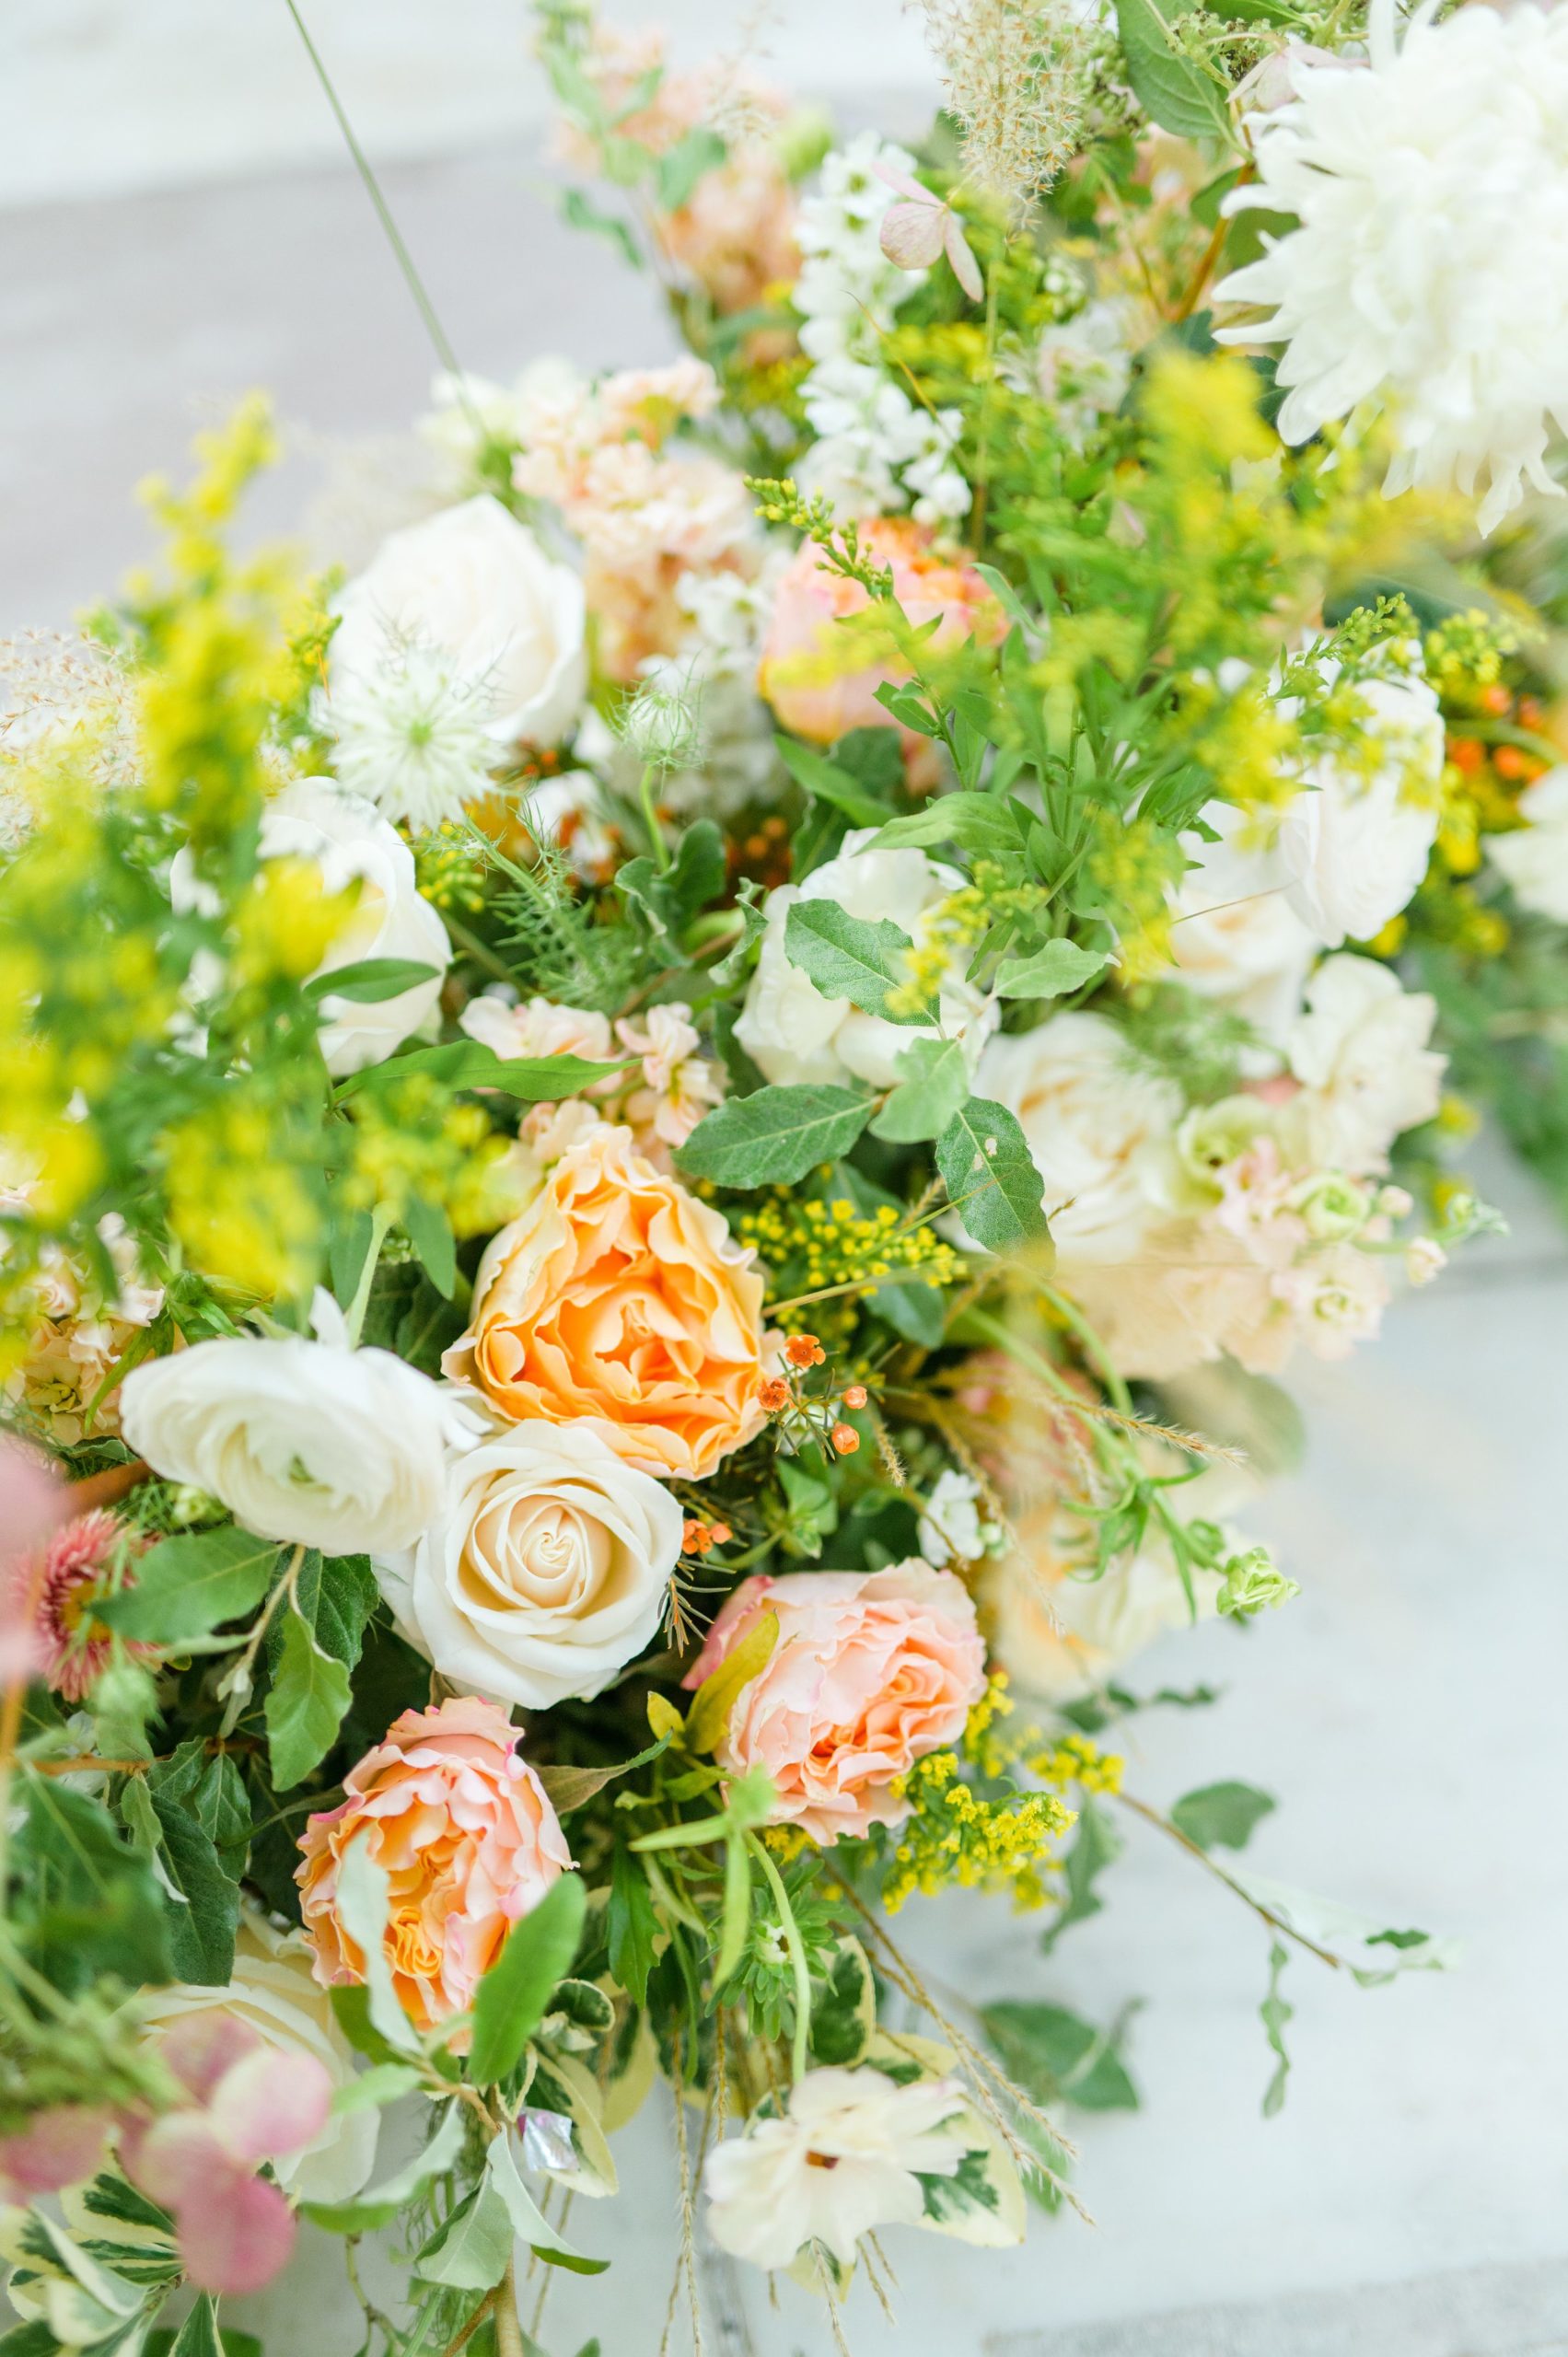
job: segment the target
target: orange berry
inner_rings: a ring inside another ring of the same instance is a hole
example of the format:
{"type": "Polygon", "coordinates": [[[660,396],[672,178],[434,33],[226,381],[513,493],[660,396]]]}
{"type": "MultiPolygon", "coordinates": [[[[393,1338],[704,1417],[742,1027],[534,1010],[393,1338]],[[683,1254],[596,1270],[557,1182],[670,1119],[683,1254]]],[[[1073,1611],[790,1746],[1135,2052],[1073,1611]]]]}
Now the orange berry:
{"type": "Polygon", "coordinates": [[[1447,748],[1447,755],[1453,764],[1465,773],[1475,773],[1485,764],[1485,750],[1481,744],[1474,738],[1455,737],[1450,739],[1447,748]]]}
{"type": "Polygon", "coordinates": [[[710,1533],[712,1543],[716,1546],[722,1546],[729,1543],[733,1536],[732,1528],[726,1524],[721,1521],[712,1525],[710,1533]]]}
{"type": "Polygon", "coordinates": [[[842,1396],[844,1409],[853,1411],[863,1410],[866,1406],[868,1395],[865,1386],[859,1384],[854,1384],[846,1387],[842,1396]]]}
{"type": "Polygon", "coordinates": [[[860,1446],[860,1436],[854,1427],[841,1421],[833,1426],[830,1436],[833,1448],[839,1456],[848,1456],[857,1451],[860,1446]]]}
{"type": "Polygon", "coordinates": [[[1499,776],[1510,781],[1518,781],[1538,773],[1539,766],[1524,749],[1504,743],[1495,749],[1493,757],[1493,765],[1499,776]]]}
{"type": "Polygon", "coordinates": [[[1512,701],[1509,690],[1500,682],[1493,682],[1482,691],[1481,702],[1484,709],[1493,715],[1500,715],[1506,713],[1512,701]]]}

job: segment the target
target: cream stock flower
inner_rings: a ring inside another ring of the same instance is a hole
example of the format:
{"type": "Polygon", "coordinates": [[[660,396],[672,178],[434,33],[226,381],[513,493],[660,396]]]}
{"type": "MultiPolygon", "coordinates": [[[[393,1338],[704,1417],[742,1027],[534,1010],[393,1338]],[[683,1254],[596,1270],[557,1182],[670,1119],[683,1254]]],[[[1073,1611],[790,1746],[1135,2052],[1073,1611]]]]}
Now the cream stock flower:
{"type": "Polygon", "coordinates": [[[444,1372],[480,1389],[505,1419],[564,1424],[593,1417],[625,1461],[653,1472],[700,1480],[760,1430],[765,1417],[758,1396],[770,1356],[762,1322],[763,1283],[749,1251],[735,1243],[721,1215],[641,1155],[626,1128],[579,1119],[528,1207],[493,1239],[478,1268],[468,1330],[445,1353],[444,1372]]]}
{"type": "Polygon", "coordinates": [[[1298,1161],[1365,1176],[1387,1169],[1388,1149],[1399,1133],[1432,1119],[1438,1110],[1446,1058],[1427,1046],[1436,1017],[1435,1001],[1426,993],[1406,993],[1389,970],[1371,959],[1342,954],[1326,958],[1307,985],[1306,1009],[1291,1030],[1287,1044],[1291,1069],[1305,1089],[1283,1109],[1286,1132],[1300,1146],[1298,1161]]]}
{"type": "Polygon", "coordinates": [[[446,1498],[432,1525],[406,1555],[375,1560],[376,1573],[402,1631],[451,1684],[532,1709],[545,1709],[566,1698],[594,1696],[653,1639],[682,1542],[683,1509],[666,1488],[626,1464],[597,1426],[583,1422],[520,1422],[451,1455],[446,1498]]]}

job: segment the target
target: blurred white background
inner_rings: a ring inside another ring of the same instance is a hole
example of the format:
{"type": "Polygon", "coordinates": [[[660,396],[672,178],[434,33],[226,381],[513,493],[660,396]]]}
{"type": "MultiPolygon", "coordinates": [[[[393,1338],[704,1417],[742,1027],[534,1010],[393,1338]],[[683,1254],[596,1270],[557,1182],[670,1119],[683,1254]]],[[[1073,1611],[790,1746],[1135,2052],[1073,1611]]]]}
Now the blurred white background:
{"type": "MultiPolygon", "coordinates": [[[[1104,1913],[1042,1964],[1033,1925],[985,1902],[909,1910],[900,1924],[929,1969],[969,1997],[1048,1995],[1102,2023],[1141,1999],[1129,2052],[1146,2109],[1070,2120],[1097,2228],[1037,2220],[1025,2250],[983,2258],[924,2236],[901,2236],[897,2330],[857,2293],[849,2321],[856,2357],[1568,2357],[1568,2058],[1560,1996],[1568,1931],[1562,1819],[1568,1618],[1560,1472],[1568,1388],[1568,1251],[1521,1176],[1496,1162],[1481,1173],[1516,1216],[1516,1234],[1398,1307],[1382,1345],[1305,1379],[1309,1464],[1255,1516],[1306,1592],[1249,1636],[1220,1627],[1172,1642],[1133,1675],[1140,1689],[1209,1679],[1230,1689],[1215,1710],[1150,1713],[1128,1732],[1135,1789],[1158,1804],[1224,1775],[1256,1781],[1283,1798],[1254,1842],[1258,1869],[1465,1942],[1462,1970],[1363,1993],[1300,1959],[1287,1976],[1295,2067],[1284,2114],[1263,2122],[1265,1934],[1242,1908],[1156,1837],[1134,1838],[1104,1913]]],[[[146,551],[132,488],[148,469],[178,467],[192,426],[252,384],[273,389],[296,454],[257,504],[256,528],[291,526],[332,451],[404,431],[424,401],[433,362],[281,0],[0,0],[0,631],[64,621],[146,551]]],[[[306,11],[466,366],[498,375],[551,348],[590,365],[647,359],[669,341],[652,292],[558,219],[540,138],[545,101],[517,0],[309,0],[306,11]]],[[[598,2328],[607,2357],[654,2357],[668,2281],[675,2191],[667,2114],[651,2107],[623,2142],[624,2196],[574,2220],[586,2247],[618,2259],[610,2277],[555,2289],[544,2339],[563,2357],[598,2328]]],[[[853,118],[913,128],[933,96],[916,27],[895,0],[787,0],[765,12],[759,46],[781,79],[853,118]]],[[[819,2357],[830,2344],[822,2314],[790,2291],[775,2314],[759,2280],[714,2275],[707,2345],[724,2357],[819,2357]]],[[[350,2357],[358,2339],[331,2250],[256,2305],[271,2357],[350,2357]]],[[[666,0],[681,52],[736,47],[758,19],[739,0],[666,0]]],[[[640,0],[613,0],[612,17],[647,22],[640,0]]]]}

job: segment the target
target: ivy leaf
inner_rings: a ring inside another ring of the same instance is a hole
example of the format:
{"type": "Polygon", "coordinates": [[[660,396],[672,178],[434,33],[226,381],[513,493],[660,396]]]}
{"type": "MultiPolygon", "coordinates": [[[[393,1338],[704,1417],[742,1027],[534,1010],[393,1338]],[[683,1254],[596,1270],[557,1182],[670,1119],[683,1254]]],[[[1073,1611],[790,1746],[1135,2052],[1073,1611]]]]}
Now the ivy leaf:
{"type": "Polygon", "coordinates": [[[747,1097],[728,1099],[705,1116],[675,1156],[683,1173],[738,1189],[796,1182],[817,1166],[847,1152],[865,1129],[873,1107],[869,1098],[833,1086],[767,1086],[747,1097]]]}
{"type": "Polygon", "coordinates": [[[560,1875],[539,1904],[514,1924],[498,1956],[479,1983],[473,2005],[474,2024],[468,2075],[481,2086],[505,2078],[515,2067],[546,2012],[550,1999],[559,1982],[567,1976],[577,1949],[587,1906],[581,1876],[574,1873],[560,1875]]]}
{"type": "Polygon", "coordinates": [[[1047,999],[1079,989],[1107,967],[1109,953],[1089,951],[1063,937],[1047,942],[1040,949],[1023,958],[1004,960],[996,976],[996,989],[1002,996],[1019,999],[1047,999]]]}
{"type": "Polygon", "coordinates": [[[125,1637],[168,1644],[199,1638],[250,1611],[266,1592],[278,1553],[277,1544],[228,1526],[215,1530],[165,1538],[139,1560],[135,1585],[94,1606],[94,1614],[125,1637]]]}
{"type": "Polygon", "coordinates": [[[1269,2047],[1279,2059],[1261,2102],[1262,2117],[1274,2118],[1283,2107],[1291,2062],[1283,2040],[1283,2031],[1295,2010],[1282,1997],[1281,1983],[1283,1969],[1289,1959],[1288,1951],[1277,1939],[1270,1948],[1268,1989],[1259,2011],[1269,2047]]]}
{"type": "Polygon", "coordinates": [[[219,2337],[215,2305],[211,2294],[203,2292],[180,2330],[169,2350],[169,2357],[226,2357],[219,2337]]]}
{"type": "Polygon", "coordinates": [[[494,2287],[505,2272],[513,2255],[514,2235],[508,2211],[499,2191],[487,2176],[455,2209],[418,2253],[412,2264],[413,2273],[422,2280],[469,2292],[483,2292],[494,2287]]]}
{"type": "Polygon", "coordinates": [[[1259,1822],[1277,1805],[1272,1796],[1242,1782],[1227,1781],[1194,1790],[1176,1802],[1169,1810],[1171,1823],[1204,1852],[1219,1846],[1237,1851],[1243,1850],[1259,1822]]]}
{"type": "Polygon", "coordinates": [[[1167,24],[1150,0],[1118,0],[1118,29],[1132,89],[1153,122],[1182,138],[1235,144],[1229,115],[1219,87],[1196,62],[1178,48],[1167,24]]]}
{"type": "Polygon", "coordinates": [[[872,1134],[889,1143],[909,1144],[937,1138],[956,1119],[969,1097],[970,1070],[962,1038],[914,1039],[900,1052],[896,1066],[900,1081],[870,1124],[872,1134]]]}
{"type": "Polygon", "coordinates": [[[977,1097],[970,1099],[936,1141],[937,1168],[970,1235],[982,1247],[1000,1253],[1048,1237],[1050,1229],[1042,1208],[1042,1180],[1016,1120],[1004,1106],[977,1097]]]}
{"type": "Polygon", "coordinates": [[[393,2177],[351,2199],[338,2203],[301,2202],[302,2213],[328,2230],[349,2235],[368,2232],[389,2224],[459,2158],[465,2142],[462,2107],[450,2103],[426,2147],[393,2177]]]}
{"type": "Polygon", "coordinates": [[[907,1015],[890,1010],[888,993],[903,987],[907,980],[906,961],[914,946],[910,935],[888,919],[870,923],[853,917],[830,900],[804,900],[792,904],[786,916],[785,945],[787,958],[830,999],[846,1000],[867,1013],[896,1023],[919,1023],[933,1020],[933,1010],[925,1006],[907,1015]]]}
{"type": "Polygon", "coordinates": [[[376,1003],[396,997],[425,981],[438,979],[438,970],[422,962],[394,958],[374,958],[320,972],[305,984],[305,994],[318,1003],[329,996],[356,1003],[376,1003]]]}
{"type": "Polygon", "coordinates": [[[1007,2071],[1038,2103],[1051,2104],[1063,2099],[1086,2109],[1137,2109],[1137,2092],[1117,2051],[1114,2034],[1103,2033],[1064,2008],[1046,2003],[1003,2001],[982,2008],[981,2020],[1007,2071]]]}
{"type": "Polygon", "coordinates": [[[272,1780],[276,1791],[286,1791],[301,1782],[329,1751],[352,1700],[352,1683],[343,1664],[318,1646],[309,1624],[292,1608],[285,1617],[277,1661],[264,1704],[272,1780]]]}
{"type": "Polygon", "coordinates": [[[514,2235],[551,2264],[565,2265],[573,2272],[594,2274],[604,2272],[610,2262],[587,2258],[569,2246],[543,2216],[518,2173],[509,2136],[504,2131],[492,2141],[486,2155],[484,2184],[497,2194],[505,2207],[514,2235]]]}

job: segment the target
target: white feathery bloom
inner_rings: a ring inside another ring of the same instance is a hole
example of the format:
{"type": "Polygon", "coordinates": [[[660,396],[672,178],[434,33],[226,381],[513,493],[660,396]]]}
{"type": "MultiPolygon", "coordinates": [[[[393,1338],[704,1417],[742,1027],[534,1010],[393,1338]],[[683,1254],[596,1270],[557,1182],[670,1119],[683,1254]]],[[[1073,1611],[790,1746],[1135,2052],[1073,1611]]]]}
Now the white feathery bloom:
{"type": "Polygon", "coordinates": [[[1490,532],[1532,487],[1555,491],[1544,459],[1551,424],[1568,425],[1568,287],[1560,259],[1568,244],[1568,10],[1465,6],[1438,24],[1427,0],[1397,42],[1393,0],[1373,0],[1366,64],[1292,59],[1293,101],[1250,122],[1258,178],[1226,200],[1229,211],[1256,207],[1295,215],[1299,225],[1214,289],[1217,300],[1277,307],[1267,323],[1222,330],[1222,341],[1285,344],[1277,380],[1288,392],[1278,421],[1283,438],[1295,444],[1368,401],[1389,412],[1397,447],[1384,487],[1389,496],[1416,485],[1481,494],[1481,530],[1490,532]]]}
{"type": "Polygon", "coordinates": [[[486,726],[492,700],[483,681],[464,678],[436,650],[411,644],[394,652],[378,668],[351,679],[332,701],[331,720],[337,734],[336,773],[342,784],[375,805],[387,819],[406,823],[416,832],[432,831],[489,791],[497,749],[486,726]]]}

